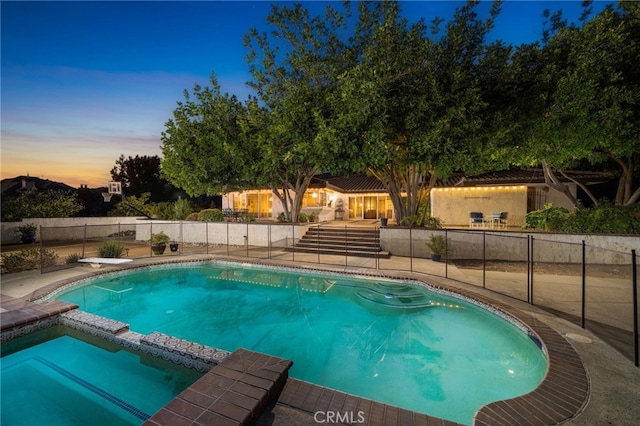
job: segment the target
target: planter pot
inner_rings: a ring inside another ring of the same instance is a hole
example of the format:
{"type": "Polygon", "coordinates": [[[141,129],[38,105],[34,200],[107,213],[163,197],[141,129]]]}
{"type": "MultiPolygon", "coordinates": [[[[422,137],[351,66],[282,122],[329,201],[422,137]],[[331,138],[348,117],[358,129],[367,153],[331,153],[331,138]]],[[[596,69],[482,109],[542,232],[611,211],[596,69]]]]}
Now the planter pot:
{"type": "Polygon", "coordinates": [[[440,262],[441,260],[441,255],[437,254],[432,254],[431,257],[432,260],[436,262],[440,262]]]}
{"type": "Polygon", "coordinates": [[[22,235],[21,238],[21,242],[24,244],[30,244],[35,243],[36,239],[36,236],[34,235],[22,235]]]}
{"type": "Polygon", "coordinates": [[[171,243],[170,245],[169,243],[170,251],[173,252],[177,252],[179,247],[179,244],[177,243],[171,243]]]}
{"type": "Polygon", "coordinates": [[[381,223],[381,227],[387,227],[388,223],[388,218],[382,218],[380,219],[381,223]]]}
{"type": "Polygon", "coordinates": [[[157,245],[153,245],[151,246],[153,254],[159,255],[163,254],[166,248],[166,244],[161,244],[157,245]]]}

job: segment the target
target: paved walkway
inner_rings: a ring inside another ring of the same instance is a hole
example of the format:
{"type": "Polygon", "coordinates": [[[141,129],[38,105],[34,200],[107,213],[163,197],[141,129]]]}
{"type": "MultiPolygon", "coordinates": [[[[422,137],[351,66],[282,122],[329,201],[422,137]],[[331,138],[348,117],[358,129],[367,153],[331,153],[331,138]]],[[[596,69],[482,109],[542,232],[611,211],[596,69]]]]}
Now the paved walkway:
{"type": "MultiPolygon", "coordinates": [[[[640,369],[610,346],[591,333],[536,307],[493,292],[447,279],[428,277],[427,281],[456,288],[463,292],[470,290],[520,310],[554,329],[568,341],[578,353],[587,371],[590,387],[590,396],[587,404],[580,414],[566,423],[574,425],[634,425],[640,422],[640,376],[640,369]]],[[[85,266],[44,274],[34,271],[1,276],[0,293],[4,296],[11,296],[15,298],[29,297],[42,292],[44,287],[55,281],[75,280],[93,274],[97,271],[85,266]]],[[[292,408],[285,404],[278,403],[260,418],[258,425],[312,425],[317,424],[309,413],[292,408]]],[[[326,267],[335,270],[349,270],[378,273],[371,268],[376,266],[363,260],[360,265],[350,265],[346,267],[326,267]]],[[[292,266],[308,266],[318,269],[327,266],[315,264],[311,258],[308,264],[298,257],[292,266]]],[[[190,256],[189,259],[207,259],[213,256],[190,256]]],[[[115,270],[119,267],[104,266],[100,271],[115,270]]],[[[278,264],[286,264],[286,261],[278,260],[278,264]]],[[[147,264],[150,259],[140,259],[147,264]]],[[[420,274],[419,279],[425,279],[424,275],[420,274]]]]}

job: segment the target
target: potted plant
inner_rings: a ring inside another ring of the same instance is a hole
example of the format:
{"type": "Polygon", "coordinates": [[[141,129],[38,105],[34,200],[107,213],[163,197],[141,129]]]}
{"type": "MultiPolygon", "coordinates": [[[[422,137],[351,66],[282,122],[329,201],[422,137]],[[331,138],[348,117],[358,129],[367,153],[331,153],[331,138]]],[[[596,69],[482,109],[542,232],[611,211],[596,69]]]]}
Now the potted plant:
{"type": "Polygon", "coordinates": [[[152,233],[151,238],[151,247],[153,253],[159,255],[163,254],[166,248],[167,242],[168,244],[171,238],[162,231],[158,233],[152,233]]]}
{"type": "Polygon", "coordinates": [[[173,241],[169,243],[170,251],[173,252],[177,252],[179,247],[179,244],[177,242],[173,241]]]}
{"type": "Polygon", "coordinates": [[[428,246],[432,253],[431,259],[434,261],[440,261],[443,255],[446,255],[447,248],[446,245],[446,241],[444,237],[440,235],[432,235],[429,240],[426,244],[428,246]]]}
{"type": "Polygon", "coordinates": [[[38,226],[34,224],[27,224],[17,227],[17,231],[21,237],[21,242],[25,244],[31,244],[35,242],[36,238],[36,234],[38,226]]]}

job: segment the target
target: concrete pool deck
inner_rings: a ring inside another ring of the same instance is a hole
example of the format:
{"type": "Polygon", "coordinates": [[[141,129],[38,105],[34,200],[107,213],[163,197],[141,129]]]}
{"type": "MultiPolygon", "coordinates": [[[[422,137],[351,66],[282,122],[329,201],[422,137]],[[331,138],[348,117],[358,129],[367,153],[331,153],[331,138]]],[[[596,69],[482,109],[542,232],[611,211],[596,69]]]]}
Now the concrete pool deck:
{"type": "MultiPolygon", "coordinates": [[[[439,286],[446,286],[462,293],[471,292],[517,310],[532,318],[543,326],[555,330],[578,354],[586,372],[590,392],[583,408],[578,407],[578,413],[564,423],[575,425],[637,424],[640,419],[640,408],[637,403],[640,398],[640,369],[614,349],[589,332],[536,307],[481,288],[441,278],[422,275],[400,274],[405,277],[411,277],[439,286]]],[[[43,274],[38,271],[25,272],[2,276],[1,295],[16,298],[37,298],[39,294],[47,293],[46,287],[53,283],[73,281],[99,273],[121,269],[121,267],[106,266],[98,271],[84,266],[43,274]]],[[[259,418],[258,425],[308,425],[318,424],[314,419],[312,410],[319,406],[307,403],[314,397],[310,388],[301,386],[296,380],[290,379],[277,402],[259,418]],[[302,391],[308,392],[306,396],[300,396],[302,391]]],[[[359,272],[363,273],[372,267],[363,260],[362,266],[345,268],[323,267],[315,263],[275,261],[258,261],[263,264],[272,264],[336,271],[359,272]]],[[[174,262],[193,260],[220,259],[247,262],[246,258],[235,259],[203,255],[170,259],[174,262]]],[[[371,424],[405,424],[399,417],[385,419],[384,412],[367,422],[371,424]]],[[[522,423],[527,420],[508,416],[502,408],[496,408],[496,413],[504,419],[504,424],[522,423]]],[[[138,259],[131,266],[153,263],[167,263],[161,260],[138,259]]],[[[546,423],[540,418],[538,424],[554,424],[549,414],[541,411],[542,417],[547,419],[546,423]]],[[[4,310],[8,307],[3,301],[2,312],[3,321],[12,314],[4,310]]],[[[330,399],[325,408],[335,407],[338,402],[330,399]]],[[[536,407],[525,404],[523,413],[536,407]]],[[[497,424],[494,422],[486,422],[482,424],[497,424]]]]}

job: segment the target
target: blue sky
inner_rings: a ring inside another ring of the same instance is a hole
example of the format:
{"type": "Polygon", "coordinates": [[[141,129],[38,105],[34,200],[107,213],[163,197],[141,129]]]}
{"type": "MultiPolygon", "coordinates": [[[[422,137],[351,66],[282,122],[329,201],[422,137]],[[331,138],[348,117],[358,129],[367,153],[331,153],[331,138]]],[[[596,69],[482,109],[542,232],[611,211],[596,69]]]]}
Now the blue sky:
{"type": "MultiPolygon", "coordinates": [[[[207,85],[211,71],[215,72],[223,89],[244,99],[249,92],[245,85],[250,78],[242,39],[252,26],[262,30],[272,2],[260,1],[140,2],[60,2],[2,1],[0,5],[1,21],[1,178],[27,174],[75,185],[87,184],[91,187],[104,186],[109,179],[109,172],[120,155],[161,155],[160,134],[185,89],[191,89],[195,83],[207,85]]],[[[492,36],[514,44],[539,40],[542,30],[542,11],[546,8],[563,10],[567,18],[577,20],[581,12],[580,1],[506,1],[492,36]]],[[[422,16],[429,20],[437,15],[448,19],[459,3],[450,1],[402,1],[403,14],[413,22],[422,16]]],[[[302,2],[311,9],[320,11],[325,2],[302,2]]],[[[607,2],[597,2],[595,7],[598,11],[607,2]]]]}

